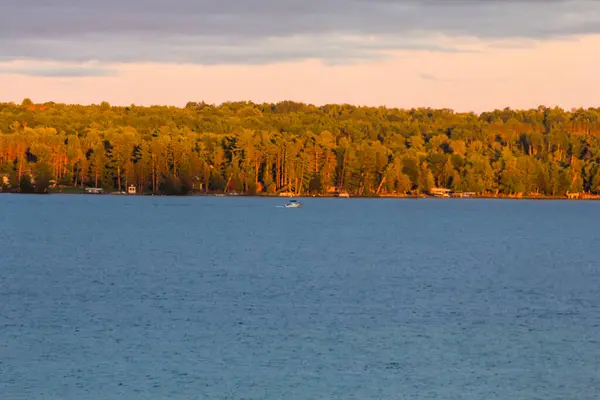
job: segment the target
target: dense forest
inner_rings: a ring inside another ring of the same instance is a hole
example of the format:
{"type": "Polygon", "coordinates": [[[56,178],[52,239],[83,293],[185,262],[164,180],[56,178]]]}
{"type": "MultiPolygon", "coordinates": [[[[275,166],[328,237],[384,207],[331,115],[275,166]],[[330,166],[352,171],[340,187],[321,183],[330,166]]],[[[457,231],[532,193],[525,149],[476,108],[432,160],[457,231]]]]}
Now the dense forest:
{"type": "Polygon", "coordinates": [[[476,114],[422,108],[408,110],[340,105],[316,106],[286,101],[274,104],[256,104],[249,102],[232,102],[219,105],[191,102],[183,108],[161,106],[143,107],[137,106],[115,107],[105,103],[87,106],[52,103],[36,104],[26,98],[21,104],[0,103],[0,176],[4,191],[44,192],[54,180],[59,187],[101,187],[109,191],[122,191],[133,183],[140,193],[172,194],[215,193],[275,194],[281,192],[316,195],[338,191],[364,196],[424,193],[434,187],[492,195],[536,195],[561,196],[569,192],[600,193],[600,108],[566,110],[542,107],[523,111],[506,109],[476,114]]]}

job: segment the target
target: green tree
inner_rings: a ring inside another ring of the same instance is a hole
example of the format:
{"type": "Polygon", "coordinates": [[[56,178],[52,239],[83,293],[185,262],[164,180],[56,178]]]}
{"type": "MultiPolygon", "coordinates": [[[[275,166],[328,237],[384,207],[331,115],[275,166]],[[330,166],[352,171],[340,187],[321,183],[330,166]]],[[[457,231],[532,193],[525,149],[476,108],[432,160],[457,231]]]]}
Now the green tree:
{"type": "MultiPolygon", "coordinates": [[[[561,195],[568,191],[600,192],[600,108],[566,110],[541,106],[527,110],[500,109],[481,113],[458,113],[445,109],[416,108],[408,110],[331,104],[322,107],[287,101],[276,103],[229,102],[218,105],[190,101],[184,108],[166,107],[112,106],[106,102],[89,106],[52,103],[36,104],[26,98],[21,104],[0,103],[0,170],[14,176],[14,187],[20,189],[22,177],[32,172],[35,181],[39,171],[50,169],[49,175],[63,185],[102,186],[109,190],[123,190],[132,183],[141,191],[178,193],[201,190],[208,192],[237,191],[247,193],[290,191],[299,194],[347,190],[352,195],[377,195],[417,190],[423,192],[434,186],[485,193],[561,195]]],[[[22,188],[28,190],[27,177],[22,188]]]]}
{"type": "Polygon", "coordinates": [[[35,173],[35,183],[33,186],[33,191],[40,194],[47,193],[50,185],[50,181],[54,179],[52,167],[49,163],[45,162],[40,162],[36,164],[35,173]]]}

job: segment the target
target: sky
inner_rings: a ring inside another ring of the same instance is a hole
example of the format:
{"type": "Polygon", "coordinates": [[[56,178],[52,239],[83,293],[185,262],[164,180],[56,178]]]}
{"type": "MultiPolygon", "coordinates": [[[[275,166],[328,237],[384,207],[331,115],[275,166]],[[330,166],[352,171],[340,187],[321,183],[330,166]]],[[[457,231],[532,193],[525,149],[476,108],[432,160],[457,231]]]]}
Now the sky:
{"type": "Polygon", "coordinates": [[[0,6],[0,101],[21,102],[25,97],[37,102],[49,101],[88,104],[106,101],[114,105],[184,105],[191,100],[217,104],[227,101],[275,102],[289,99],[313,104],[341,103],[408,108],[429,107],[479,112],[497,108],[532,108],[541,105],[567,107],[600,107],[600,0],[204,0],[2,0],[0,6]]]}

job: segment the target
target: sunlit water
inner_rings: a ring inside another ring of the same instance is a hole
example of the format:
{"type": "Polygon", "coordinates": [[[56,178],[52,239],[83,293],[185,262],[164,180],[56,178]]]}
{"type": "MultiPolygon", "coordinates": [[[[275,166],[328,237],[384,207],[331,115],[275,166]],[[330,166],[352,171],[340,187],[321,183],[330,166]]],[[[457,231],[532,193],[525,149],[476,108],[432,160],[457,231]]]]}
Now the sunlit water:
{"type": "Polygon", "coordinates": [[[0,195],[0,399],[544,399],[597,399],[600,392],[600,283],[599,238],[600,202],[465,200],[404,200],[302,199],[303,209],[278,208],[284,199],[0,195]]]}

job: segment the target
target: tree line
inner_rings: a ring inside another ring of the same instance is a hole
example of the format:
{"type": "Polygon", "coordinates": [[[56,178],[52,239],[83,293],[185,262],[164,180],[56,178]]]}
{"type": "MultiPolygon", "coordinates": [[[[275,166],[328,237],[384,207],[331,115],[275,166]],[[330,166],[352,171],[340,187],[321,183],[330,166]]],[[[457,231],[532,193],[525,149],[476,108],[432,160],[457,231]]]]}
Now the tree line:
{"type": "Polygon", "coordinates": [[[44,192],[52,181],[62,186],[101,187],[109,191],[124,191],[130,185],[135,185],[139,193],[185,194],[190,192],[264,194],[286,193],[320,195],[335,190],[361,196],[389,195],[428,192],[433,186],[490,195],[505,194],[561,196],[568,192],[600,193],[600,108],[566,110],[541,106],[530,110],[504,109],[481,113],[457,113],[452,110],[423,108],[406,110],[381,107],[360,107],[344,104],[318,106],[288,101],[276,103],[229,102],[218,105],[190,101],[184,108],[161,106],[142,106],[115,107],[105,102],[90,106],[50,103],[36,104],[27,98],[20,104],[0,102],[0,172],[5,176],[4,191],[44,192]]]}

